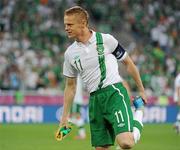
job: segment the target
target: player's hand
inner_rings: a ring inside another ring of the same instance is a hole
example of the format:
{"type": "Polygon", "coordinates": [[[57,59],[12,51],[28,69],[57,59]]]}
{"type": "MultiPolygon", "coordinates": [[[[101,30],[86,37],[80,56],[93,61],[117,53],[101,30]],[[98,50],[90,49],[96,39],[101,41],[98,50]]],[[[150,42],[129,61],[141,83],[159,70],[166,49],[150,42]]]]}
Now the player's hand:
{"type": "Polygon", "coordinates": [[[61,141],[63,139],[69,134],[72,129],[72,125],[69,123],[68,123],[67,119],[63,118],[62,118],[60,123],[59,126],[58,130],[56,132],[55,137],[57,141],[61,141]]]}
{"type": "Polygon", "coordinates": [[[142,98],[145,104],[147,104],[147,98],[145,92],[145,91],[141,92],[139,94],[142,98]]]}
{"type": "Polygon", "coordinates": [[[60,126],[56,132],[55,137],[57,141],[61,141],[62,140],[69,134],[72,129],[71,125],[70,124],[67,126],[60,126]]]}

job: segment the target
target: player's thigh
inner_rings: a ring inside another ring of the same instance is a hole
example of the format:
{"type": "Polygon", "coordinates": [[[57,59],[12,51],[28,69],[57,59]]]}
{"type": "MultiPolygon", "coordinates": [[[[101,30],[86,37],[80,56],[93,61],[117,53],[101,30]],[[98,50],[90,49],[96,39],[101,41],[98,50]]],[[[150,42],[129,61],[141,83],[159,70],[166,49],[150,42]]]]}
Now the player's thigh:
{"type": "Polygon", "coordinates": [[[92,97],[91,95],[89,103],[89,116],[90,124],[91,138],[92,146],[97,147],[101,147],[106,146],[113,145],[113,140],[109,133],[109,131],[106,126],[106,123],[104,119],[102,109],[98,103],[98,98],[96,97],[92,97]]]}
{"type": "Polygon", "coordinates": [[[127,132],[131,132],[133,129],[133,116],[130,104],[130,100],[127,94],[127,93],[126,89],[122,86],[118,85],[120,86],[115,86],[113,87],[114,91],[114,93],[111,97],[107,104],[108,105],[107,110],[108,114],[107,112],[106,118],[112,125],[116,136],[117,135],[120,133],[127,132]]]}

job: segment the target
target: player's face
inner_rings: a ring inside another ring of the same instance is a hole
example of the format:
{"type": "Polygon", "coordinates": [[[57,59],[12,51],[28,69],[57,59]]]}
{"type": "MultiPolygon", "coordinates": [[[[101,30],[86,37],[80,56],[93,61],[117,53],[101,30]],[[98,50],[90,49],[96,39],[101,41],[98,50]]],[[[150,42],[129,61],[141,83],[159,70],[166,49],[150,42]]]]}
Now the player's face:
{"type": "Polygon", "coordinates": [[[77,15],[65,15],[64,18],[65,31],[66,31],[69,38],[71,38],[78,39],[78,38],[81,34],[82,33],[83,25],[81,21],[80,20],[77,15]]]}

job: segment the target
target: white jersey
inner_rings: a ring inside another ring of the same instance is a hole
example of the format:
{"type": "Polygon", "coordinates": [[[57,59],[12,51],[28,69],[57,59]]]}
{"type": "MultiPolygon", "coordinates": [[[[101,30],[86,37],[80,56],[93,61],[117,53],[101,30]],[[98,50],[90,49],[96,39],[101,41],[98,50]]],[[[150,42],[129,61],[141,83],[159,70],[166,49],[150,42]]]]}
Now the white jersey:
{"type": "Polygon", "coordinates": [[[76,92],[74,98],[74,103],[79,104],[83,104],[83,83],[81,78],[78,74],[76,88],[76,92]]]}
{"type": "Polygon", "coordinates": [[[174,84],[174,90],[175,88],[174,93],[174,101],[177,102],[178,101],[178,97],[176,89],[179,88],[180,88],[180,73],[176,76],[174,84]]]}
{"type": "MultiPolygon", "coordinates": [[[[65,53],[65,57],[63,69],[63,74],[68,77],[77,77],[78,72],[79,73],[87,89],[90,93],[99,89],[98,87],[103,75],[103,84],[101,88],[103,88],[109,85],[111,85],[115,83],[122,82],[122,78],[120,77],[118,69],[118,65],[116,57],[112,54],[115,50],[118,45],[118,42],[112,35],[108,34],[104,34],[102,33],[103,44],[104,48],[103,53],[99,53],[97,50],[96,33],[94,31],[91,37],[86,44],[84,44],[80,42],[75,41],[72,45],[69,46],[65,53]],[[103,56],[103,61],[100,62],[100,58],[101,60],[103,56]]],[[[125,51],[122,55],[120,51],[116,53],[117,56],[121,56],[118,60],[122,60],[128,55],[125,51]]]]}

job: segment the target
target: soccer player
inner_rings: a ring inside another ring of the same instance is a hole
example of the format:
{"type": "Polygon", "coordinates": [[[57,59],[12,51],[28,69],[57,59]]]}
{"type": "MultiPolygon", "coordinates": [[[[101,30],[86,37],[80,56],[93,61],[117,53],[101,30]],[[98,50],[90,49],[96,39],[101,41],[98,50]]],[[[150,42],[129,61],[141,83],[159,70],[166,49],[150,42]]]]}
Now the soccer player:
{"type": "Polygon", "coordinates": [[[85,139],[86,137],[86,132],[84,127],[85,123],[85,122],[82,116],[81,111],[84,101],[83,103],[83,85],[81,77],[78,75],[76,83],[76,91],[73,102],[72,109],[71,108],[70,122],[71,122],[77,126],[78,128],[78,136],[77,134],[76,139],[85,139]]]}
{"type": "Polygon", "coordinates": [[[89,15],[86,10],[79,6],[75,6],[66,10],[65,9],[64,18],[65,31],[67,32],[68,37],[75,40],[73,44],[68,47],[65,53],[64,58],[63,74],[66,76],[66,82],[64,94],[64,101],[63,112],[60,123],[61,126],[68,126],[68,119],[70,107],[71,107],[76,87],[76,78],[79,73],[90,95],[89,104],[89,114],[91,137],[91,144],[98,150],[107,150],[114,144],[115,138],[122,149],[131,149],[140,138],[141,131],[143,126],[142,122],[143,112],[143,105],[147,102],[144,88],[138,71],[135,65],[125,50],[112,35],[96,32],[89,29],[88,22],[89,15]],[[130,105],[130,99],[125,88],[122,84],[122,79],[119,74],[117,61],[121,61],[126,67],[127,71],[133,78],[139,91],[140,98],[135,101],[134,102],[136,109],[134,117],[133,116],[130,105]]]}
{"type": "Polygon", "coordinates": [[[174,97],[175,103],[176,101],[179,108],[179,111],[177,115],[175,125],[174,126],[177,133],[178,134],[180,134],[180,73],[176,76],[174,84],[174,97]]]}

